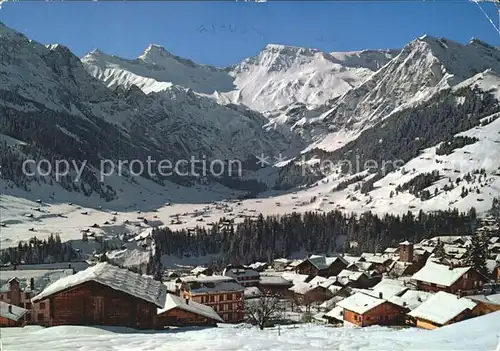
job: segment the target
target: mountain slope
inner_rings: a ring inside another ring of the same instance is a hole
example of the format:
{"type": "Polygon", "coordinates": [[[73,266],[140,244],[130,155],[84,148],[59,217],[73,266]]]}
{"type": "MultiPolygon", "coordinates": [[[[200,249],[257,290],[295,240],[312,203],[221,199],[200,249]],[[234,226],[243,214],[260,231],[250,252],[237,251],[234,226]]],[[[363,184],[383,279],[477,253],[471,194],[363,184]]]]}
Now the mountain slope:
{"type": "MultiPolygon", "coordinates": [[[[189,160],[193,157],[199,159],[244,160],[262,152],[272,154],[288,149],[295,143],[277,131],[264,131],[263,126],[267,120],[259,113],[237,106],[223,106],[206,97],[195,95],[191,90],[176,86],[163,91],[146,94],[134,85],[110,88],[87,73],[80,60],[65,47],[58,45],[43,46],[8,28],[2,24],[0,28],[0,51],[2,58],[0,65],[0,134],[24,143],[22,147],[8,143],[0,143],[0,162],[3,178],[14,182],[16,186],[30,190],[32,183],[52,183],[53,177],[27,177],[22,170],[22,162],[27,159],[49,159],[54,167],[56,160],[74,161],[78,165],[84,164],[82,178],[77,182],[73,171],[58,181],[66,191],[80,193],[90,196],[95,192],[109,201],[121,196],[116,187],[133,180],[123,177],[110,186],[111,176],[102,183],[99,179],[103,159],[113,162],[139,160],[144,166],[149,158],[158,161],[167,160],[173,163],[180,159],[189,160]]],[[[153,174],[141,173],[145,177],[154,179],[161,184],[165,181],[154,168],[153,174]]],[[[192,177],[177,177],[173,175],[166,178],[189,185],[192,177]]],[[[128,177],[129,173],[127,165],[121,174],[128,177]]]]}
{"type": "Polygon", "coordinates": [[[329,104],[330,109],[325,112],[325,108],[318,110],[314,118],[305,119],[293,127],[304,130],[319,128],[315,135],[320,136],[318,142],[312,146],[332,151],[344,145],[358,136],[360,132],[368,128],[377,121],[388,116],[398,110],[413,106],[431,97],[442,89],[446,89],[488,69],[500,72],[500,51],[495,48],[477,40],[473,40],[465,45],[445,39],[440,39],[428,36],[423,36],[406,45],[396,57],[360,85],[350,90],[345,94],[329,104]]]}
{"type": "Polygon", "coordinates": [[[318,50],[280,45],[269,44],[258,55],[247,59],[236,65],[229,68],[229,72],[235,79],[234,83],[237,88],[234,92],[220,95],[229,101],[240,102],[260,111],[273,111],[294,103],[301,103],[311,106],[318,106],[360,84],[379,68],[384,65],[396,54],[395,50],[367,51],[328,54],[318,50]]]}

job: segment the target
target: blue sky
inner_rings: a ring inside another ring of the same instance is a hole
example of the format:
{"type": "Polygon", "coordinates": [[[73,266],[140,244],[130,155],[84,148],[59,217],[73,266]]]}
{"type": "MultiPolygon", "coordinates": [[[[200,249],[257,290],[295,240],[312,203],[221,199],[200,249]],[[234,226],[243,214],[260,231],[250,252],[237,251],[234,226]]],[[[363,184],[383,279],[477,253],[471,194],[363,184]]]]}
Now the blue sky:
{"type": "MultiPolygon", "coordinates": [[[[75,54],[81,56],[97,47],[104,52],[134,59],[151,43],[163,45],[170,52],[206,64],[221,66],[232,64],[257,53],[268,43],[274,43],[312,47],[327,51],[342,51],[381,48],[398,48],[415,38],[425,33],[464,42],[476,37],[494,45],[500,45],[500,36],[481,12],[477,5],[466,0],[447,0],[435,1],[314,2],[309,1],[253,3],[229,2],[71,2],[22,1],[5,3],[0,10],[0,20],[9,26],[42,43],[60,43],[70,47],[75,54]]],[[[493,4],[481,5],[495,21],[499,21],[493,4]]]]}

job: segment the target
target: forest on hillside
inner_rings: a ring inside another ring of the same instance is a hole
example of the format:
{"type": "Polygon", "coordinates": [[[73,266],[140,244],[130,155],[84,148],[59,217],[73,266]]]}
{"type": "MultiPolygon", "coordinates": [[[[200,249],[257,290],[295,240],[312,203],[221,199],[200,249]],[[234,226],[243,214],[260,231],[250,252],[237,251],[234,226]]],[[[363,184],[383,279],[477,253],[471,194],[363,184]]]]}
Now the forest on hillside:
{"type": "Polygon", "coordinates": [[[468,213],[460,213],[456,210],[427,213],[421,211],[417,216],[409,212],[401,216],[388,214],[381,217],[369,212],[360,215],[343,213],[337,210],[326,213],[313,212],[299,213],[265,217],[262,213],[255,219],[248,218],[242,223],[233,226],[230,220],[224,219],[208,228],[199,226],[193,230],[172,230],[168,228],[157,228],[153,230],[153,238],[155,245],[154,259],[159,262],[162,255],[172,255],[180,257],[189,256],[219,255],[229,263],[245,264],[259,260],[268,261],[280,257],[288,257],[294,253],[304,251],[315,254],[381,252],[387,247],[405,240],[418,242],[425,238],[441,235],[470,235],[475,232],[477,219],[475,209],[471,209],[468,213]]]}

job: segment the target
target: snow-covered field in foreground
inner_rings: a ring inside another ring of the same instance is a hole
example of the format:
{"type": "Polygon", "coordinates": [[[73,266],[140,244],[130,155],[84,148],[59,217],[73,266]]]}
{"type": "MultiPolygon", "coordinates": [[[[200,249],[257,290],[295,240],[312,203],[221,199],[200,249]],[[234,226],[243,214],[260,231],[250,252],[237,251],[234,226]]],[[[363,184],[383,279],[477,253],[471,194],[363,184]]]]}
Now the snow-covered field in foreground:
{"type": "Polygon", "coordinates": [[[167,350],[171,351],[182,350],[277,350],[333,350],[465,350],[494,351],[499,349],[500,319],[500,312],[495,313],[431,331],[416,329],[408,329],[396,330],[382,327],[356,328],[338,328],[316,325],[302,325],[298,327],[282,327],[279,335],[277,328],[261,331],[256,328],[233,326],[225,326],[213,329],[180,329],[155,333],[134,331],[122,329],[106,329],[87,327],[66,326],[47,328],[35,326],[23,328],[7,328],[0,331],[4,351],[27,350],[78,350],[82,351],[135,350],[167,350]]]}

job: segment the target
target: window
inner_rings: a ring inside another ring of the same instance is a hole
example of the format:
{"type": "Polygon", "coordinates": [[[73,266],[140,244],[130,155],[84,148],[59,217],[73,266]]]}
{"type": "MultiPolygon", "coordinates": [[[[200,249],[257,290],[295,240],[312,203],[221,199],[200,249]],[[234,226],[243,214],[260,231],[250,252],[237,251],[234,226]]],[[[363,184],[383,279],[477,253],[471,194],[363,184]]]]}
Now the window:
{"type": "Polygon", "coordinates": [[[25,295],[25,299],[30,299],[31,295],[29,292],[26,292],[25,295]]]}
{"type": "Polygon", "coordinates": [[[32,308],[32,304],[30,302],[26,302],[25,304],[25,308],[27,309],[31,309],[32,308]]]}
{"type": "Polygon", "coordinates": [[[39,321],[44,321],[44,314],[40,313],[37,315],[38,322],[39,321]]]}
{"type": "Polygon", "coordinates": [[[228,304],[224,304],[223,306],[223,310],[226,311],[228,310],[228,306],[230,306],[228,304]]]}
{"type": "Polygon", "coordinates": [[[0,294],[0,300],[3,300],[3,294],[0,294]]]}
{"type": "Polygon", "coordinates": [[[39,306],[41,310],[42,309],[45,309],[45,302],[40,302],[39,306]]]}

